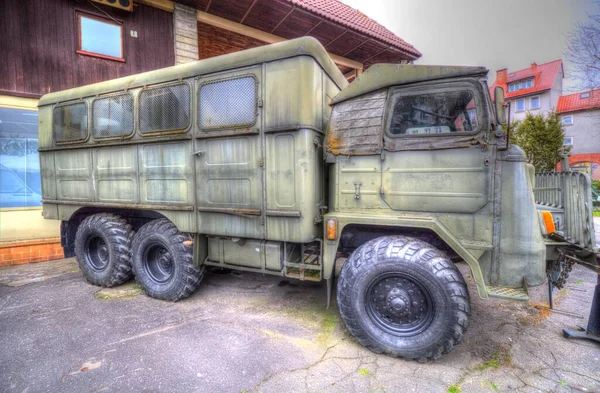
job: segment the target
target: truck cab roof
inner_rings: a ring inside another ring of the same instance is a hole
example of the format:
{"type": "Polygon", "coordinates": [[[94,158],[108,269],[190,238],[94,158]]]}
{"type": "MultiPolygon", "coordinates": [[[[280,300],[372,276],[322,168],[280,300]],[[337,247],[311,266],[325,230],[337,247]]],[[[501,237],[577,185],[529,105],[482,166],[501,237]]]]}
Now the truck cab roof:
{"type": "Polygon", "coordinates": [[[463,77],[485,77],[489,71],[484,67],[458,66],[403,65],[393,64],[374,64],[347,87],[334,97],[331,104],[336,104],[386,87],[409,84],[426,81],[450,78],[463,77]]]}

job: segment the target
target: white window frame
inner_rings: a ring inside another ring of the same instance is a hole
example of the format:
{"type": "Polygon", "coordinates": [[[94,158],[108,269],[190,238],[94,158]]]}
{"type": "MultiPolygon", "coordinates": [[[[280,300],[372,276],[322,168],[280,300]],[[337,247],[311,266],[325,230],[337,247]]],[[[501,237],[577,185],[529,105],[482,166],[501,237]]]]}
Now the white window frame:
{"type": "Polygon", "coordinates": [[[571,137],[564,137],[563,146],[573,146],[574,141],[572,140],[575,138],[571,137]],[[566,140],[569,140],[569,143],[565,143],[566,140]]]}
{"type": "Polygon", "coordinates": [[[515,111],[518,112],[524,112],[526,110],[526,106],[525,99],[524,98],[516,100],[515,111]],[[521,109],[519,109],[519,102],[523,101],[523,108],[521,109]]]}
{"type": "Polygon", "coordinates": [[[534,96],[530,97],[529,103],[530,109],[540,109],[541,107],[541,96],[539,95],[534,96]],[[538,106],[536,107],[533,106],[533,99],[536,98],[538,99],[538,106]]]}
{"type": "Polygon", "coordinates": [[[570,126],[574,124],[574,122],[573,115],[566,115],[561,117],[561,124],[564,126],[570,126]],[[570,122],[569,124],[565,123],[565,120],[568,118],[570,118],[570,122]]]}

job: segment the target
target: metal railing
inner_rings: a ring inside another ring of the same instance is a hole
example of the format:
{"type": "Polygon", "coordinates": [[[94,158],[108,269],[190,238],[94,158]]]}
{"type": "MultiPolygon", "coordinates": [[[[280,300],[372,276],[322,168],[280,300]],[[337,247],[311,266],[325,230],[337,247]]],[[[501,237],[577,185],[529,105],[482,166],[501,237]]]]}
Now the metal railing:
{"type": "Polygon", "coordinates": [[[564,221],[562,226],[563,236],[568,242],[590,251],[596,248],[592,212],[593,207],[592,203],[591,182],[589,175],[585,173],[574,171],[558,172],[537,173],[535,177],[535,185],[534,192],[536,203],[547,206],[564,210],[564,221]]]}

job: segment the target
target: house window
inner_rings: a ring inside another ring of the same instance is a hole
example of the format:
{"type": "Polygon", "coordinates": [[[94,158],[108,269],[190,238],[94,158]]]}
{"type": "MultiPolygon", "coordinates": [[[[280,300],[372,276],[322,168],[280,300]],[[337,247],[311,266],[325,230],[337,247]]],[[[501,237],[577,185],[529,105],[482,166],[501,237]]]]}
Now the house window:
{"type": "Polygon", "coordinates": [[[567,116],[563,116],[562,119],[562,123],[564,126],[568,126],[573,125],[573,116],[571,115],[567,116]]]}
{"type": "Polygon", "coordinates": [[[38,115],[37,110],[0,107],[0,208],[25,208],[37,206],[41,206],[41,183],[38,151],[38,115]]]}
{"type": "Polygon", "coordinates": [[[525,109],[525,100],[523,99],[518,99],[516,103],[516,111],[519,112],[524,111],[525,109]]]}
{"type": "Polygon", "coordinates": [[[573,146],[573,137],[565,137],[564,139],[563,146],[573,146]]]}
{"type": "Polygon", "coordinates": [[[540,96],[535,96],[530,98],[530,109],[540,109],[540,96]]]}
{"type": "Polygon", "coordinates": [[[518,91],[518,90],[530,88],[534,86],[534,80],[532,79],[526,79],[528,80],[524,80],[510,84],[508,87],[509,92],[518,91]]]}
{"type": "Polygon", "coordinates": [[[589,98],[590,97],[590,93],[588,92],[584,93],[581,93],[580,96],[581,99],[589,98]]]}
{"type": "Polygon", "coordinates": [[[113,21],[85,15],[81,14],[77,14],[78,24],[78,46],[77,53],[113,60],[124,61],[123,46],[123,26],[113,21]]]}

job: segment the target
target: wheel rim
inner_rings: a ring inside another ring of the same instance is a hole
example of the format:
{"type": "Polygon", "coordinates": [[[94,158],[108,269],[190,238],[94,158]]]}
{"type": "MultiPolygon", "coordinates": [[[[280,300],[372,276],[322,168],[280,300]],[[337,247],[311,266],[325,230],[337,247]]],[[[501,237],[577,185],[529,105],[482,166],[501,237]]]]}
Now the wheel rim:
{"type": "Polygon", "coordinates": [[[366,310],[372,322],[385,331],[397,336],[413,336],[423,331],[430,325],[434,315],[433,305],[429,291],[417,280],[413,277],[399,273],[388,273],[377,277],[371,281],[367,289],[366,304],[366,310]]]}
{"type": "Polygon", "coordinates": [[[95,235],[89,237],[86,241],[85,248],[85,258],[87,263],[93,270],[98,272],[102,271],[106,269],[109,263],[110,258],[109,249],[106,243],[102,237],[95,235]]]}
{"type": "Polygon", "coordinates": [[[172,255],[169,252],[161,243],[153,242],[146,247],[143,260],[144,264],[144,269],[150,279],[156,283],[166,283],[173,275],[175,266],[172,255]]]}

